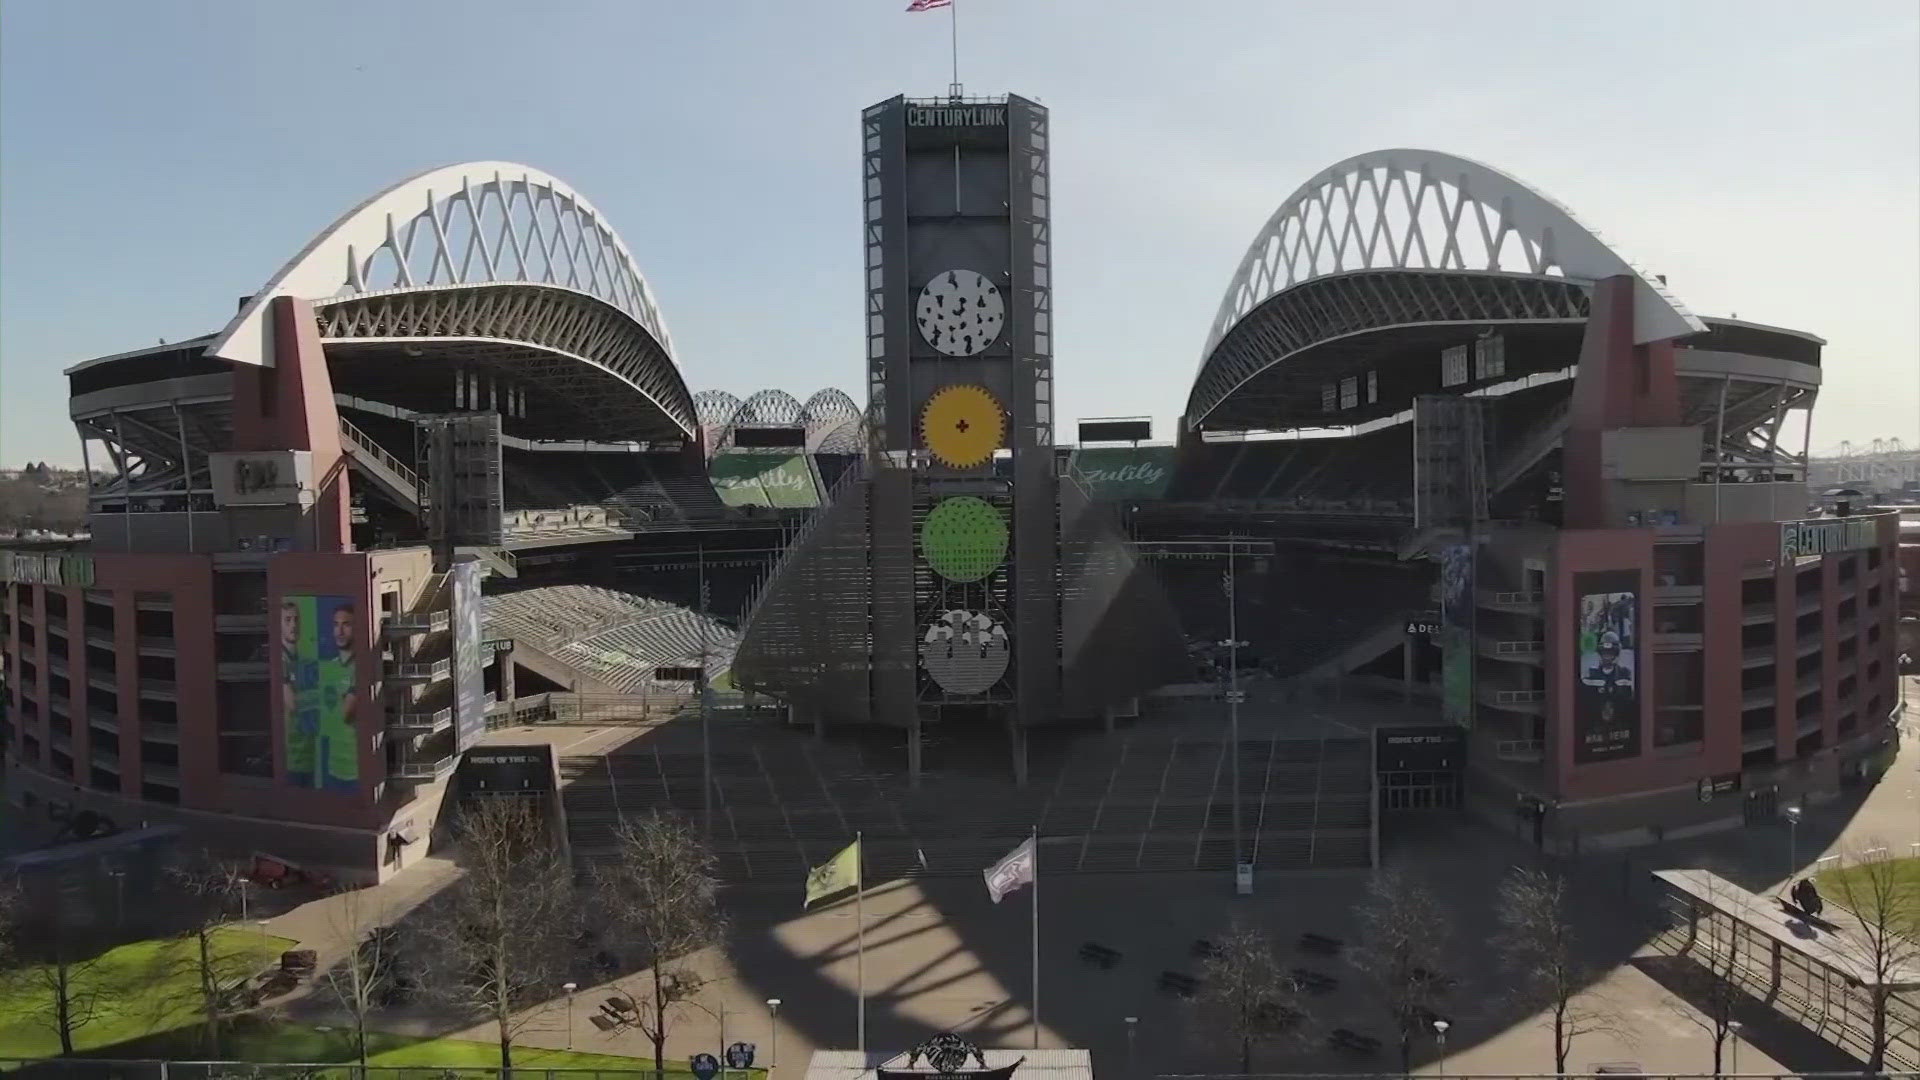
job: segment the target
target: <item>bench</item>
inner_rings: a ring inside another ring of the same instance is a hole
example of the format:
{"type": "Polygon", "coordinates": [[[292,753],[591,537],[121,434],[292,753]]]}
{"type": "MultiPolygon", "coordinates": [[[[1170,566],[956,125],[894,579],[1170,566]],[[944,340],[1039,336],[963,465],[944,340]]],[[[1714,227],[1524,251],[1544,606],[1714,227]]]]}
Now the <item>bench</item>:
{"type": "Polygon", "coordinates": [[[1445,974],[1418,967],[1413,967],[1410,972],[1414,981],[1425,984],[1428,988],[1436,992],[1444,992],[1454,986],[1455,980],[1445,974]]]}
{"type": "Polygon", "coordinates": [[[1111,969],[1124,957],[1120,951],[1090,941],[1083,944],[1079,950],[1079,957],[1084,961],[1095,964],[1104,969],[1111,969]]]}
{"type": "Polygon", "coordinates": [[[1214,943],[1206,939],[1196,939],[1191,946],[1191,955],[1196,958],[1203,959],[1213,959],[1222,956],[1222,950],[1214,943]]]}
{"type": "Polygon", "coordinates": [[[1298,950],[1311,954],[1331,957],[1339,954],[1344,949],[1344,943],[1337,939],[1313,932],[1301,934],[1297,944],[1298,950]]]}
{"type": "Polygon", "coordinates": [[[1158,978],[1158,987],[1161,991],[1172,993],[1181,997],[1192,997],[1200,988],[1200,980],[1182,973],[1171,971],[1163,971],[1158,978]]]}
{"type": "Polygon", "coordinates": [[[1297,1025],[1305,1018],[1305,1014],[1300,1010],[1287,1005],[1275,1003],[1266,1003],[1257,1010],[1255,1018],[1258,1025],[1262,1030],[1271,1032],[1284,1031],[1297,1025]]]}
{"type": "Polygon", "coordinates": [[[297,974],[313,972],[317,965],[317,954],[314,949],[287,950],[281,954],[281,969],[287,972],[297,974]]]}
{"type": "Polygon", "coordinates": [[[1327,1042],[1334,1048],[1357,1054],[1368,1055],[1375,1053],[1380,1049],[1381,1044],[1378,1039],[1346,1028],[1336,1028],[1328,1035],[1327,1042]]]}
{"type": "Polygon", "coordinates": [[[1334,977],[1312,969],[1297,967],[1291,970],[1290,974],[1296,985],[1302,989],[1318,994],[1330,993],[1339,987],[1338,980],[1334,977]]]}

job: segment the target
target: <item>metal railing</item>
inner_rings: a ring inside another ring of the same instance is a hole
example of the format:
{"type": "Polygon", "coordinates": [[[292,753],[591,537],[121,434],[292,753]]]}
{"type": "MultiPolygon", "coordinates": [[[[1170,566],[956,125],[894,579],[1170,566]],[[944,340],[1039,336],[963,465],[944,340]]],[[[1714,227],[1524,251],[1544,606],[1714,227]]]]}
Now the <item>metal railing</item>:
{"type": "MultiPolygon", "coordinates": [[[[129,1060],[59,1058],[37,1059],[0,1058],[0,1074],[47,1080],[510,1080],[618,1080],[691,1080],[690,1072],[669,1070],[657,1072],[639,1058],[631,1069],[552,1069],[516,1066],[508,1073],[496,1067],[365,1066],[349,1063],[268,1063],[205,1061],[129,1060]]],[[[759,1080],[766,1075],[765,1069],[725,1069],[717,1080],[759,1080]]]]}
{"type": "Polygon", "coordinates": [[[397,679],[422,679],[431,680],[445,677],[450,673],[451,665],[450,658],[427,662],[407,662],[389,661],[386,669],[388,678],[397,679]]]}
{"type": "Polygon", "coordinates": [[[420,487],[417,473],[385,450],[343,417],[340,422],[341,438],[353,449],[364,454],[389,471],[410,490],[418,494],[420,487]]]}
{"type": "Polygon", "coordinates": [[[867,478],[868,466],[866,457],[860,457],[840,476],[826,493],[815,512],[785,541],[784,549],[763,578],[753,586],[742,608],[740,639],[744,642],[749,635],[761,603],[775,582],[787,568],[788,564],[801,556],[806,541],[825,519],[829,510],[848,487],[867,478]]]}

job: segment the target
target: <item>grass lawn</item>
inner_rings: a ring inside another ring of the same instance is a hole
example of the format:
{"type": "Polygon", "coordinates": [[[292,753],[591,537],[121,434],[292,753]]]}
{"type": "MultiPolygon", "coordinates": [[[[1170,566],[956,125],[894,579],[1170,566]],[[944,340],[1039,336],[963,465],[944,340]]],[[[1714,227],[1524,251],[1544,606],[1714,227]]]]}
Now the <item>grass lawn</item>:
{"type": "MultiPolygon", "coordinates": [[[[305,1025],[253,1021],[237,1026],[230,1035],[228,1057],[255,1063],[330,1063],[351,1059],[351,1031],[338,1028],[324,1031],[305,1025]]],[[[402,1068],[498,1068],[498,1046],[493,1042],[447,1038],[425,1038],[370,1031],[369,1065],[402,1068]]],[[[515,1068],[636,1070],[651,1069],[651,1058],[542,1048],[517,1044],[513,1052],[515,1068]]],[[[668,1075],[689,1075],[685,1059],[669,1059],[665,1064],[668,1075]]],[[[165,1054],[169,1048],[158,1044],[164,1040],[149,1040],[137,1057],[165,1054]]],[[[750,1075],[760,1075],[764,1070],[754,1069],[750,1075]]]]}
{"type": "MultiPolygon", "coordinates": [[[[90,996],[98,999],[95,1018],[74,1032],[75,1051],[85,1053],[192,1024],[197,1010],[196,977],[188,962],[195,948],[190,940],[161,939],[135,942],[114,948],[87,966],[70,968],[76,1002],[90,996]]],[[[59,1036],[34,1014],[44,1013],[50,996],[43,982],[29,973],[23,981],[0,989],[0,1057],[39,1058],[60,1054],[59,1036]]],[[[276,962],[280,953],[296,944],[288,939],[268,936],[255,929],[227,928],[216,933],[217,962],[223,970],[251,973],[276,962]]]]}
{"type": "MultiPolygon", "coordinates": [[[[1897,877],[1891,891],[1893,896],[1907,903],[1908,934],[1920,933],[1920,858],[1906,857],[1889,860],[1888,866],[1897,877]]],[[[1828,903],[1846,908],[1846,881],[1852,879],[1854,890],[1864,899],[1874,891],[1874,886],[1857,879],[1866,871],[1860,867],[1838,867],[1822,871],[1815,878],[1821,897],[1828,903]]]]}

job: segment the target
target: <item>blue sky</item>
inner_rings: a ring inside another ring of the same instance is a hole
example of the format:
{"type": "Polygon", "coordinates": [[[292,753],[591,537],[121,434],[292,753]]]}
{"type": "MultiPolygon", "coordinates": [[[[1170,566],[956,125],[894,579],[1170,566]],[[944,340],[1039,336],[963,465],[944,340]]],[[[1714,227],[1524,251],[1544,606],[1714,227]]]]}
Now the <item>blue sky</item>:
{"type": "MultiPolygon", "coordinates": [[[[382,2],[8,0],[0,14],[0,462],[79,460],[59,370],[84,358],[210,332],[317,231],[377,188],[434,165],[479,158],[527,162],[565,179],[598,205],[622,234],[659,297],[693,389],[861,387],[858,110],[898,92],[933,96],[949,82],[946,14],[905,15],[905,0],[599,0],[382,2]]],[[[1912,0],[1781,3],[1284,2],[1280,0],[959,0],[961,78],[974,93],[1022,92],[1053,109],[1057,383],[1064,417],[1179,413],[1207,327],[1241,253],[1273,208],[1321,167],[1387,145],[1430,147],[1489,162],[1559,198],[1698,310],[1813,330],[1830,340],[1813,444],[1920,433],[1920,9],[1912,0]]]]}

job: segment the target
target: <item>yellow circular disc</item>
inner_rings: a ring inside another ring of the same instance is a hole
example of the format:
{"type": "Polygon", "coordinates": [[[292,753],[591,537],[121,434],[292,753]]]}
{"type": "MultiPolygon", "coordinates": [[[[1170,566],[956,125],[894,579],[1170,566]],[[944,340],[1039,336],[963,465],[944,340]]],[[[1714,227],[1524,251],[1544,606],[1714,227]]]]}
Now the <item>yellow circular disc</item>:
{"type": "Polygon", "coordinates": [[[1005,433],[1005,418],[999,402],[985,388],[975,385],[952,385],[937,390],[924,405],[921,421],[921,434],[926,447],[940,463],[950,468],[967,469],[985,464],[1002,445],[1005,433]]]}

